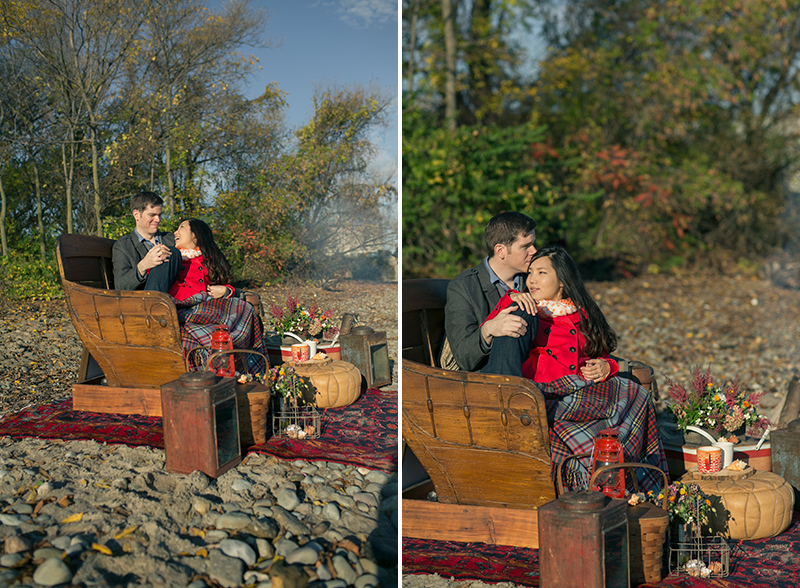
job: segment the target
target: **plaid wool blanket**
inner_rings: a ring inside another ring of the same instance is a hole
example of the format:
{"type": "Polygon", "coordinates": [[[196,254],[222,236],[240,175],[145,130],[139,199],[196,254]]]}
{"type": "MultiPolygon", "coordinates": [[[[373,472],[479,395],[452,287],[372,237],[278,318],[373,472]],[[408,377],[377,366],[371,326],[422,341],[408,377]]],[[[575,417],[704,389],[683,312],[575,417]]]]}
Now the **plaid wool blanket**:
{"type": "MultiPolygon", "coordinates": [[[[247,349],[257,351],[266,356],[267,352],[264,344],[262,324],[260,318],[252,305],[245,301],[237,298],[224,298],[214,299],[204,292],[181,301],[174,299],[181,327],[183,352],[188,359],[190,371],[205,369],[210,353],[210,349],[202,349],[192,352],[195,348],[210,348],[211,338],[216,326],[221,324],[227,326],[235,349],[247,349]]],[[[234,354],[238,372],[246,373],[264,373],[268,367],[259,355],[234,354]]]]}
{"type": "MultiPolygon", "coordinates": [[[[549,383],[537,383],[545,399],[551,440],[551,473],[555,482],[558,474],[557,468],[568,455],[592,452],[594,441],[600,431],[609,428],[617,428],[623,449],[625,461],[648,463],[667,473],[667,463],[662,443],[657,430],[655,407],[649,392],[628,378],[615,377],[600,383],[591,383],[576,375],[568,375],[549,383]]],[[[587,487],[591,470],[591,458],[570,460],[565,469],[564,482],[572,489],[587,487]]],[[[662,487],[664,479],[651,469],[639,468],[636,472],[641,492],[652,490],[657,493],[662,487]]]]}

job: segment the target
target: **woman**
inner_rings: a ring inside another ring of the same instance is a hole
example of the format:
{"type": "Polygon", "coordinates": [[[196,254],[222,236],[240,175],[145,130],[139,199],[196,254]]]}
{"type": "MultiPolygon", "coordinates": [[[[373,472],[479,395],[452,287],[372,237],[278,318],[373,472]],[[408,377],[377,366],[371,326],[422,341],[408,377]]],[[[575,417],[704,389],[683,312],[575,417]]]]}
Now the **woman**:
{"type": "Polygon", "coordinates": [[[206,223],[198,219],[191,218],[182,221],[174,234],[176,246],[182,254],[182,268],[168,293],[178,300],[182,301],[191,296],[204,292],[213,298],[229,298],[235,294],[235,289],[229,284],[231,280],[229,263],[215,242],[212,231],[206,223]]]}
{"type": "MultiPolygon", "coordinates": [[[[620,365],[609,355],[617,346],[617,338],[601,311],[586,289],[574,259],[561,246],[551,245],[538,250],[530,264],[524,292],[508,291],[486,320],[513,304],[518,304],[530,312],[539,314],[539,325],[530,356],[523,362],[523,375],[537,382],[546,400],[551,442],[552,472],[556,476],[556,468],[568,455],[591,452],[597,433],[606,428],[617,428],[624,450],[625,461],[649,463],[667,472],[667,463],[657,428],[654,404],[649,393],[630,379],[617,377],[620,365]]],[[[567,473],[568,484],[574,487],[586,485],[591,467],[590,459],[584,459],[582,467],[571,459],[567,473]]],[[[662,481],[652,470],[639,469],[636,473],[643,491],[660,489],[662,481]]]]}
{"type": "MultiPolygon", "coordinates": [[[[211,229],[205,222],[194,218],[182,220],[175,234],[175,242],[182,255],[182,269],[168,292],[174,298],[182,328],[182,341],[184,352],[188,359],[190,369],[195,370],[205,369],[211,343],[211,337],[217,325],[227,325],[234,349],[250,349],[266,355],[262,324],[257,313],[251,304],[236,297],[237,291],[231,284],[230,264],[215,242],[211,229]]],[[[246,366],[241,359],[241,354],[237,354],[237,369],[251,373],[264,373],[268,367],[259,355],[248,355],[246,366]]]]}
{"type": "Polygon", "coordinates": [[[502,310],[513,304],[519,304],[531,313],[536,312],[539,316],[539,325],[531,355],[523,364],[523,376],[538,382],[549,382],[568,374],[580,374],[589,381],[600,382],[616,375],[619,370],[618,364],[608,353],[615,350],[617,342],[616,335],[597,305],[588,293],[573,258],[562,247],[554,245],[545,247],[536,253],[529,267],[523,293],[511,290],[504,296],[486,320],[491,319],[502,310]]]}

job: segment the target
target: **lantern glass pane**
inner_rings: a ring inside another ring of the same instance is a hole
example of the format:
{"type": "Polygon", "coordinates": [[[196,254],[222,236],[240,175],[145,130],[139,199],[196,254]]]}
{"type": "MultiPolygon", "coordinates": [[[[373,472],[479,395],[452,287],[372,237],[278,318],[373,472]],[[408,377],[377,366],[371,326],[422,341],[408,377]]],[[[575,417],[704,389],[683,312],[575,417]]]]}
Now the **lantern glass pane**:
{"type": "Polygon", "coordinates": [[[388,358],[387,346],[386,342],[381,344],[377,344],[370,347],[371,356],[372,382],[381,381],[390,378],[390,374],[388,358]]]}
{"type": "Polygon", "coordinates": [[[629,585],[628,554],[628,532],[627,521],[623,521],[623,524],[607,529],[603,529],[604,542],[605,546],[604,553],[604,564],[606,572],[606,587],[626,587],[629,585]]]}
{"type": "Polygon", "coordinates": [[[239,441],[238,418],[236,407],[236,398],[232,397],[215,405],[214,409],[215,413],[215,420],[218,454],[218,468],[239,456],[239,441]]]}

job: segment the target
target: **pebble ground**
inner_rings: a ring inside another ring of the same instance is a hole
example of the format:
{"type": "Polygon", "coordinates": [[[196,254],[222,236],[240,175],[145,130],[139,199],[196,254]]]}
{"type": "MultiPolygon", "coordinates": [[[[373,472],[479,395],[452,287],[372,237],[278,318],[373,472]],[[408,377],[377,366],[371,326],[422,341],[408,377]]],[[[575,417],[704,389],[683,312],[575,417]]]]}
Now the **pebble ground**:
{"type": "MultiPolygon", "coordinates": [[[[350,467],[326,461],[281,460],[254,454],[215,480],[198,471],[186,476],[165,471],[164,451],[85,441],[16,440],[0,437],[0,587],[73,586],[157,586],[290,588],[396,586],[398,582],[398,524],[397,473],[350,467]]],[[[0,309],[0,332],[6,345],[0,360],[0,414],[67,396],[80,358],[80,348],[62,300],[48,303],[5,305],[0,309]]],[[[348,281],[337,293],[307,287],[261,290],[262,300],[283,302],[288,293],[317,300],[323,308],[359,314],[359,322],[386,331],[395,378],[385,389],[397,389],[397,285],[348,281]]]]}

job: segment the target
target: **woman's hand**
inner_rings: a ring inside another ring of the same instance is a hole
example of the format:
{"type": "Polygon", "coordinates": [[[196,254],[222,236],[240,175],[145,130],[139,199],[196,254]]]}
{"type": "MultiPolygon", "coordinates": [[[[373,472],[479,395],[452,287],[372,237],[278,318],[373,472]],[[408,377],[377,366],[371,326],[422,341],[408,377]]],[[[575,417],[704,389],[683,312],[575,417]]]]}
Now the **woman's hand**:
{"type": "Polygon", "coordinates": [[[534,315],[537,313],[536,302],[531,293],[527,292],[522,293],[510,293],[509,297],[529,314],[534,315]]]}
{"type": "Polygon", "coordinates": [[[611,370],[609,363],[603,358],[589,359],[581,368],[581,375],[586,379],[595,383],[604,381],[606,377],[610,374],[611,370]]]}
{"type": "Polygon", "coordinates": [[[219,285],[216,285],[207,287],[207,292],[212,298],[216,299],[221,298],[226,296],[228,292],[228,287],[219,285]]]}

